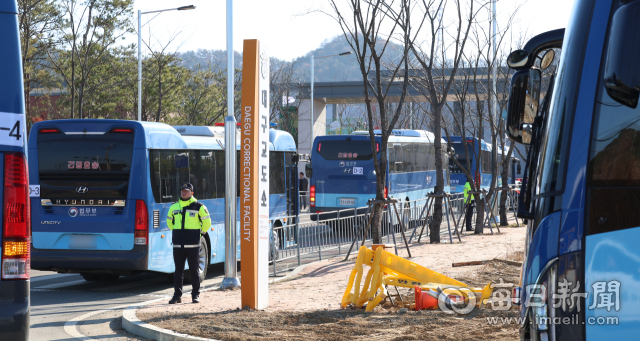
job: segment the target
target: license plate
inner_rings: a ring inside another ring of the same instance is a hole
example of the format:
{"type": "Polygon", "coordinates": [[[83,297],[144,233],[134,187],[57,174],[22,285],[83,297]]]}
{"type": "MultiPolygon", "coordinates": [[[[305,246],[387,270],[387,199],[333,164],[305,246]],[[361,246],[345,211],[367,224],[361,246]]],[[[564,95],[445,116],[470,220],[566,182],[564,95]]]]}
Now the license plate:
{"type": "Polygon", "coordinates": [[[363,167],[353,167],[353,174],[356,175],[363,175],[363,167]]]}
{"type": "Polygon", "coordinates": [[[97,249],[97,237],[94,235],[69,235],[69,249],[97,249]]]}
{"type": "Polygon", "coordinates": [[[340,206],[354,206],[355,204],[355,199],[353,198],[340,198],[340,206]]]}

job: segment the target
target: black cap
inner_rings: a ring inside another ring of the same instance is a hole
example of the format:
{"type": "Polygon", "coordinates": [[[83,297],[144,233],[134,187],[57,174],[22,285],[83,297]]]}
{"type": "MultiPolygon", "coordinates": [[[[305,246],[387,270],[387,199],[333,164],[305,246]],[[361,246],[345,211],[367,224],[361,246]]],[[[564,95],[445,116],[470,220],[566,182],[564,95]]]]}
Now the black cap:
{"type": "Polygon", "coordinates": [[[192,184],[190,183],[184,183],[181,188],[181,190],[183,189],[187,189],[191,191],[192,193],[194,189],[194,188],[192,184]]]}

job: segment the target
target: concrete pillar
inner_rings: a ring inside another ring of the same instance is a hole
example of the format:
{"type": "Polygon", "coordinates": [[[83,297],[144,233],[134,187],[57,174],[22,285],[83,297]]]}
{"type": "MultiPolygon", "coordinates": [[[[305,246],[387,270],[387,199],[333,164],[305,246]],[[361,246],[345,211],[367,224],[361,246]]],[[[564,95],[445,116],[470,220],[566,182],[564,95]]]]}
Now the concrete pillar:
{"type": "MultiPolygon", "coordinates": [[[[311,128],[310,121],[311,112],[310,99],[301,99],[298,111],[298,154],[311,154],[311,133],[310,135],[311,128]]],[[[313,132],[314,137],[326,135],[326,103],[314,99],[314,109],[313,132]]],[[[299,169],[303,172],[305,163],[299,163],[299,169]]]]}

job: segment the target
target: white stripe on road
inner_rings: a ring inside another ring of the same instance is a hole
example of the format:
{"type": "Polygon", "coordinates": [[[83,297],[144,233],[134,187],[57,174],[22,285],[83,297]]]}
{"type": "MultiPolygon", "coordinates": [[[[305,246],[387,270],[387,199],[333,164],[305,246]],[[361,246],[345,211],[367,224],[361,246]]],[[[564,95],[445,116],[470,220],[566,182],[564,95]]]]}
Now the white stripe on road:
{"type": "Polygon", "coordinates": [[[53,279],[66,277],[71,276],[73,276],[73,274],[54,274],[52,275],[46,275],[35,277],[30,279],[31,283],[47,280],[53,279]]]}
{"type": "MultiPolygon", "coordinates": [[[[76,317],[70,320],[65,323],[64,328],[65,332],[69,335],[83,341],[95,340],[80,333],[76,327],[79,322],[87,318],[97,314],[103,313],[108,311],[122,309],[131,306],[131,302],[129,304],[118,306],[112,308],[90,312],[86,314],[76,317]]],[[[140,305],[150,304],[158,301],[167,299],[169,297],[165,297],[141,303],[140,305]]]]}
{"type": "Polygon", "coordinates": [[[38,289],[52,289],[64,287],[69,286],[77,285],[85,283],[87,283],[88,282],[83,279],[81,280],[80,280],[68,282],[53,284],[35,287],[38,289]]]}

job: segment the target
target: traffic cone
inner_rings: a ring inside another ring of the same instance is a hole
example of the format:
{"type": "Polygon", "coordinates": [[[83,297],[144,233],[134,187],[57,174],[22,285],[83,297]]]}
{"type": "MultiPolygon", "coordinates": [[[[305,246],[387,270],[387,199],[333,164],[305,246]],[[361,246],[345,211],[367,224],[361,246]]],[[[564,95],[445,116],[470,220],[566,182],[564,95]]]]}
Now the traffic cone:
{"type": "Polygon", "coordinates": [[[423,292],[420,286],[414,286],[415,294],[415,311],[419,311],[423,309],[436,309],[438,306],[438,300],[430,295],[427,291],[423,292]]]}

